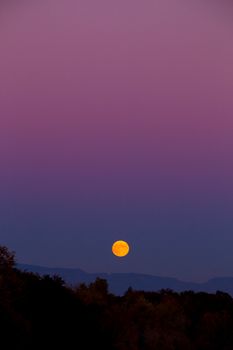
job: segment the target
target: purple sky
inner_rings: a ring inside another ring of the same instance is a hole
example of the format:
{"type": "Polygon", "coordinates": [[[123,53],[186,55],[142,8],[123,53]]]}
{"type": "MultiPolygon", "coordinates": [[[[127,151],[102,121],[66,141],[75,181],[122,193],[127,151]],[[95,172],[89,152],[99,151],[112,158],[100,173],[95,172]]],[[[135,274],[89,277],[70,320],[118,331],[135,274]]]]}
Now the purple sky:
{"type": "Polygon", "coordinates": [[[0,14],[0,236],[0,242],[15,250],[19,261],[50,266],[78,267],[91,272],[140,272],[171,276],[198,281],[214,276],[233,275],[233,43],[233,24],[227,13],[233,10],[207,2],[176,0],[141,1],[137,0],[49,0],[17,3],[2,7],[0,14]],[[132,247],[129,257],[120,260],[111,255],[111,243],[117,239],[127,239],[132,247]]]}

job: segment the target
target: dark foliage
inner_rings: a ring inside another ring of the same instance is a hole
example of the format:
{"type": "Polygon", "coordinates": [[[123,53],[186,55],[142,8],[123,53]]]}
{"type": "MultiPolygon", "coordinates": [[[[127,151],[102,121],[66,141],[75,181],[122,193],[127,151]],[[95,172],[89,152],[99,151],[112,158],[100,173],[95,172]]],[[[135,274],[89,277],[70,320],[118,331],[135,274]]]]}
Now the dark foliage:
{"type": "Polygon", "coordinates": [[[130,288],[123,296],[116,296],[109,293],[106,280],[98,278],[95,282],[88,285],[83,284],[70,289],[59,276],[41,276],[34,274],[20,271],[15,268],[14,255],[4,247],[0,247],[0,348],[25,350],[30,349],[81,349],[86,350],[98,348],[104,350],[233,350],[233,299],[228,294],[220,292],[213,294],[188,292],[176,293],[171,290],[163,290],[156,292],[135,291],[130,288]]]}

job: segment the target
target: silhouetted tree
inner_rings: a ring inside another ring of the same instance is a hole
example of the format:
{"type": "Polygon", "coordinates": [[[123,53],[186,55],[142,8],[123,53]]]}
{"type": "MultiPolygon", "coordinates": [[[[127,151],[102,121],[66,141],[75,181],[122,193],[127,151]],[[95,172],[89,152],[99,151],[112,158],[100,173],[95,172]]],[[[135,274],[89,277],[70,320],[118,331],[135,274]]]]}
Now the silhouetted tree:
{"type": "Polygon", "coordinates": [[[3,246],[0,246],[0,276],[4,274],[9,273],[15,266],[15,253],[8,250],[7,247],[3,246]]]}

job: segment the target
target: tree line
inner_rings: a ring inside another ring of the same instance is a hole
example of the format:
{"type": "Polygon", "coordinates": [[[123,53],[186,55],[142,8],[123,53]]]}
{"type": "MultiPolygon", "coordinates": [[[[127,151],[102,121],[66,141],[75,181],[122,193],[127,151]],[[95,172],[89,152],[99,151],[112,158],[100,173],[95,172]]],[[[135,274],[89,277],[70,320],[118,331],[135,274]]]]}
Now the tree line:
{"type": "Polygon", "coordinates": [[[178,293],[171,290],[164,290],[147,292],[128,289],[122,297],[109,293],[107,280],[99,278],[89,285],[81,284],[75,287],[67,286],[59,276],[43,276],[18,270],[15,263],[15,255],[4,246],[0,246],[0,348],[27,350],[28,349],[74,349],[87,350],[91,349],[112,350],[233,350],[233,300],[231,296],[220,291],[212,294],[189,291],[178,293]]]}

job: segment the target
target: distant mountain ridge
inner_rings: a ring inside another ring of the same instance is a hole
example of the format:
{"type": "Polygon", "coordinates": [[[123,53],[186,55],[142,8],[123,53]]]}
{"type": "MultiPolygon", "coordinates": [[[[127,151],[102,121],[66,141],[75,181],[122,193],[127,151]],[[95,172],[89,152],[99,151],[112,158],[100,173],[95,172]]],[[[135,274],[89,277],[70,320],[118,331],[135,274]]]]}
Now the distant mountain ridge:
{"type": "Polygon", "coordinates": [[[108,283],[110,292],[120,296],[125,293],[130,286],[135,290],[156,291],[163,289],[171,289],[177,292],[188,291],[214,293],[217,291],[225,292],[233,296],[233,277],[219,277],[211,279],[203,283],[185,282],[175,278],[167,277],[161,277],[152,275],[135,273],[88,273],[80,269],[64,268],[54,268],[39,266],[22,264],[18,264],[17,267],[21,270],[36,273],[40,275],[58,275],[63,278],[66,283],[72,285],[77,285],[81,283],[89,284],[94,281],[98,277],[106,279],[108,283]]]}

